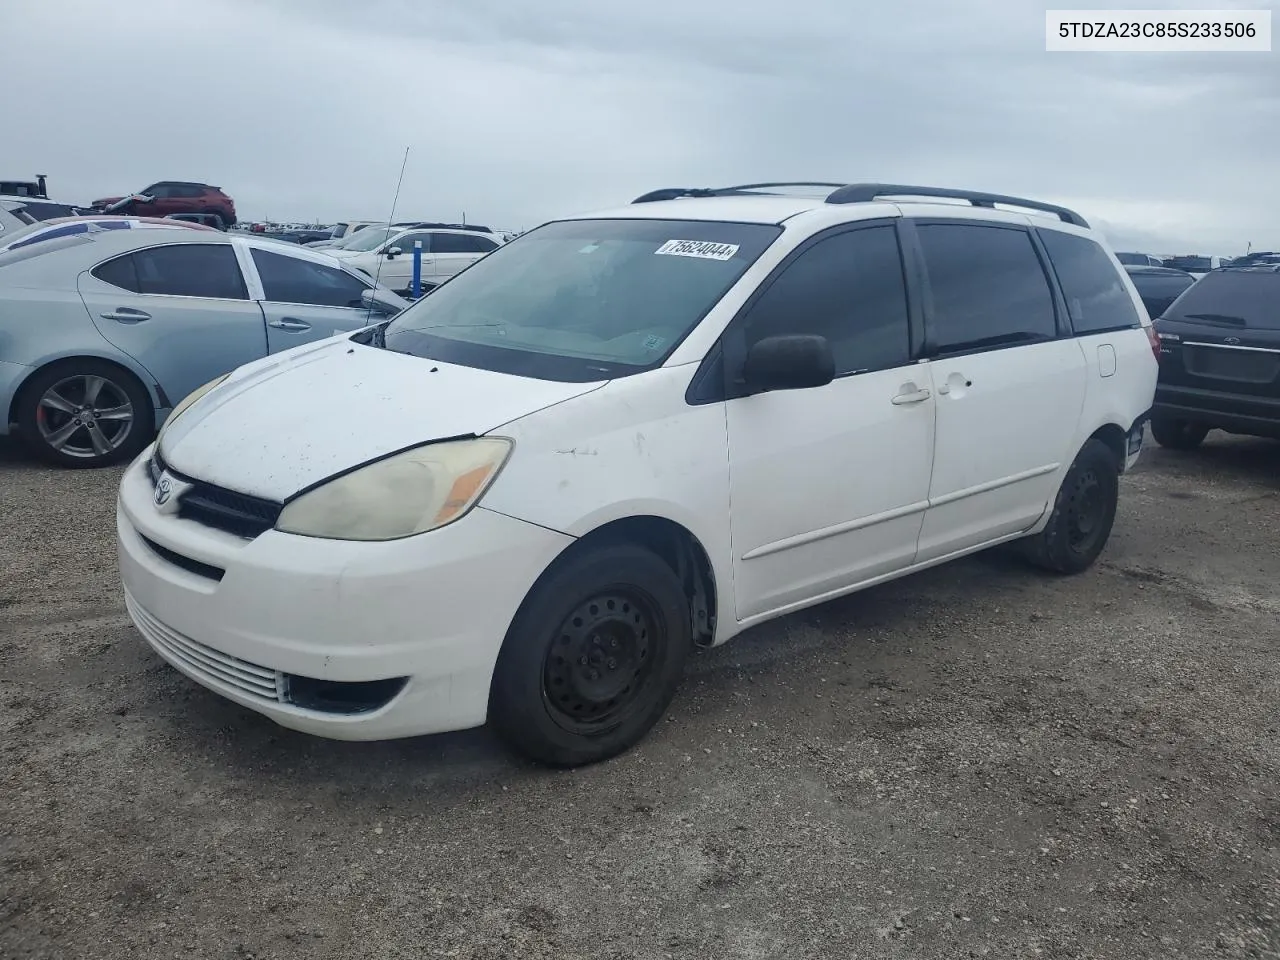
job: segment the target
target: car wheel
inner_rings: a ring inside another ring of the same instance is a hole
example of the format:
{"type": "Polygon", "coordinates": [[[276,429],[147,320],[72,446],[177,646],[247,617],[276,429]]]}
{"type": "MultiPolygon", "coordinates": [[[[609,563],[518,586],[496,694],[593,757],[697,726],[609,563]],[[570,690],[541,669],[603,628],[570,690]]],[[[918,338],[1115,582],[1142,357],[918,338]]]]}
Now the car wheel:
{"type": "Polygon", "coordinates": [[[23,438],[38,456],[52,463],[68,467],[85,468],[100,467],[128,459],[138,454],[154,434],[152,404],[144,387],[128,372],[107,362],[88,359],[62,362],[39,372],[23,387],[17,420],[23,438]]]}
{"type": "Polygon", "coordinates": [[[582,551],[559,562],[535,585],[514,619],[499,655],[490,694],[489,717],[494,728],[516,751],[534,760],[554,766],[577,766],[606,759],[627,750],[646,734],[666,710],[677,689],[692,642],[690,607],[679,577],[664,560],[643,548],[622,544],[582,551]]]}
{"type": "Polygon", "coordinates": [[[1093,564],[1107,543],[1114,523],[1118,503],[1120,466],[1113,451],[1099,440],[1090,439],[1083,447],[1069,469],[1057,494],[1049,520],[1040,533],[1022,542],[1024,555],[1038,566],[1056,573],[1071,574],[1083,572],[1093,564]]]}
{"type": "Polygon", "coordinates": [[[1151,428],[1154,439],[1163,447],[1179,450],[1189,450],[1198,447],[1205,439],[1210,429],[1207,425],[1196,423],[1188,420],[1157,417],[1151,420],[1151,428]]]}

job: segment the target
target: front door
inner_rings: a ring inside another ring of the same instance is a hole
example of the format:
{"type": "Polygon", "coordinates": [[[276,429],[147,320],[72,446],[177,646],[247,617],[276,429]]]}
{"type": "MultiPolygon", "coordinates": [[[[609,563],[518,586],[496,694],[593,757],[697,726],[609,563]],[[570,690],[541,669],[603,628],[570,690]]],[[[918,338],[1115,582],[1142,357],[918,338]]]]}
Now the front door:
{"type": "Polygon", "coordinates": [[[263,311],[250,298],[231,243],[172,243],[118,256],[79,276],[77,287],[92,321],[105,339],[140,363],[154,377],[174,405],[199,386],[267,353],[263,311]]]}
{"type": "MultiPolygon", "coordinates": [[[[739,356],[762,336],[807,332],[827,337],[835,355],[837,378],[825,387],[742,396],[727,402],[734,584],[738,619],[745,620],[805,603],[912,564],[927,500],[934,441],[934,401],[930,391],[928,364],[915,362],[902,260],[896,228],[890,220],[839,228],[808,241],[781,266],[725,335],[726,356],[739,356]]],[[[740,360],[727,362],[730,384],[734,379],[740,360]]]]}
{"type": "Polygon", "coordinates": [[[362,304],[361,294],[371,286],[343,270],[296,256],[253,248],[249,255],[261,288],[262,310],[266,320],[268,352],[273,353],[306,343],[358,329],[379,321],[383,316],[362,304]]]}
{"type": "Polygon", "coordinates": [[[414,248],[415,242],[421,242],[421,275],[423,284],[428,285],[434,282],[432,278],[434,271],[433,256],[430,243],[432,234],[425,232],[412,232],[393,239],[383,249],[388,252],[391,247],[398,247],[401,252],[393,256],[385,252],[381,258],[377,280],[384,286],[394,291],[410,290],[412,282],[414,248]]]}
{"type": "Polygon", "coordinates": [[[925,273],[926,338],[938,426],[929,507],[920,536],[919,561],[930,561],[1032,527],[1055,496],[1061,469],[1070,461],[1086,390],[1086,362],[1078,342],[1062,330],[1045,268],[1027,228],[997,223],[921,222],[916,227],[925,273]]]}

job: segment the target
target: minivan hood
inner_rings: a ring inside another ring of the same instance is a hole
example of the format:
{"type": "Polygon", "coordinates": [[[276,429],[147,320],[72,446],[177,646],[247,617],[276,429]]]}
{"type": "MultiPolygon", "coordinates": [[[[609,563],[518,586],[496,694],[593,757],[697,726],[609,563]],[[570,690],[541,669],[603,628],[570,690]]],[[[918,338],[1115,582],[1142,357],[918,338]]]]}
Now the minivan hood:
{"type": "Polygon", "coordinates": [[[506,423],[600,387],[603,383],[558,383],[464,367],[357,344],[344,337],[316,347],[304,347],[255,362],[196,403],[164,432],[161,454],[175,472],[245,494],[281,501],[309,486],[390,453],[432,440],[486,433],[506,423]]]}

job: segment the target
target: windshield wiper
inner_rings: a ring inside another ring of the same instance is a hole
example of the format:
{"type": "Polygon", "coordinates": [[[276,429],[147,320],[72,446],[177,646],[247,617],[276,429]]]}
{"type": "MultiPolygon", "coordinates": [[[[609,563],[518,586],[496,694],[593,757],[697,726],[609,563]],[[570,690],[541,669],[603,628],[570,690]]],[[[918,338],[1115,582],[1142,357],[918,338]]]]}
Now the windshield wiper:
{"type": "Polygon", "coordinates": [[[1203,320],[1207,322],[1230,326],[1241,327],[1247,327],[1248,323],[1243,317],[1213,313],[1200,313],[1196,314],[1188,314],[1184,315],[1185,319],[1203,320]]]}

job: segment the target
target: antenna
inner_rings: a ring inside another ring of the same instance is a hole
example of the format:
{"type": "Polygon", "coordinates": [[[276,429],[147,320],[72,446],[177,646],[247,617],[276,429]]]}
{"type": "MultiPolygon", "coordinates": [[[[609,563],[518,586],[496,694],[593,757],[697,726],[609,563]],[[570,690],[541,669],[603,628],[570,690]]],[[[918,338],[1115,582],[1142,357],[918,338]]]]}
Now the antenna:
{"type": "MultiPolygon", "coordinates": [[[[390,214],[387,221],[388,225],[387,240],[391,237],[394,221],[395,213],[410,150],[410,146],[406,146],[401,169],[394,196],[390,214]]],[[[378,266],[374,277],[375,287],[380,281],[380,272],[383,260],[379,257],[378,266]]],[[[367,320],[371,318],[373,309],[370,305],[366,318],[367,320]]]]}

